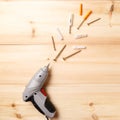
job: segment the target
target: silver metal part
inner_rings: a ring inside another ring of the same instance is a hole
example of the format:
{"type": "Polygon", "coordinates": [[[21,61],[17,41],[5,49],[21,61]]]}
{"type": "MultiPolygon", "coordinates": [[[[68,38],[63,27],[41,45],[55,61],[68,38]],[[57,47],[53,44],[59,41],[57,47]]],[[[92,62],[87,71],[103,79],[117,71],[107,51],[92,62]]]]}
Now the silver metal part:
{"type": "Polygon", "coordinates": [[[48,66],[50,65],[46,66],[40,69],[32,78],[26,87],[24,92],[23,95],[23,100],[26,101],[28,100],[26,99],[29,99],[33,94],[35,92],[39,91],[42,87],[45,82],[48,75],[48,66]]]}
{"type": "Polygon", "coordinates": [[[37,110],[43,114],[48,118],[50,118],[54,117],[54,116],[56,112],[54,105],[50,102],[43,88],[43,86],[47,78],[48,74],[49,63],[48,65],[40,69],[32,78],[26,87],[24,92],[23,93],[23,100],[26,101],[31,101],[37,110]]]}

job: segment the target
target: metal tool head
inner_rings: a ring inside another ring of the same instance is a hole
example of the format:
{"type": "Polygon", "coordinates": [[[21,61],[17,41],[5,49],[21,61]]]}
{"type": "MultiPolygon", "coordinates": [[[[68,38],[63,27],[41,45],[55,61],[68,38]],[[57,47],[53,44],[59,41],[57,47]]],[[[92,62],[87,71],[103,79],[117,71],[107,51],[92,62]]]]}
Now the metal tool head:
{"type": "Polygon", "coordinates": [[[26,87],[23,94],[23,100],[26,101],[31,97],[34,93],[35,92],[39,91],[43,86],[48,76],[48,74],[49,64],[46,66],[45,66],[39,70],[38,70],[37,74],[36,72],[35,74],[30,81],[26,87]]]}

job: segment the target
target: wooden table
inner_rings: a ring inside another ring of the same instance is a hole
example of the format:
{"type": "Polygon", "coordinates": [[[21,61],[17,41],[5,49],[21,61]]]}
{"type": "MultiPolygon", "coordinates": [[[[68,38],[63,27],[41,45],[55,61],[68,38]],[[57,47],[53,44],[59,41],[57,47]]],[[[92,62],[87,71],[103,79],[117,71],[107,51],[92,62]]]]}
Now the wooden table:
{"type": "Polygon", "coordinates": [[[22,94],[26,85],[37,70],[50,62],[50,59],[54,58],[54,57],[63,45],[66,43],[67,47],[55,63],[53,62],[47,84],[46,85],[46,90],[50,99],[54,104],[57,110],[57,116],[52,120],[120,120],[120,0],[114,0],[114,10],[112,16],[111,23],[112,27],[109,26],[109,12],[112,2],[109,0],[90,0],[92,1],[85,0],[77,1],[79,0],[63,1],[32,1],[34,0],[26,1],[15,0],[13,1],[0,1],[0,120],[36,120],[45,119],[33,106],[30,102],[25,103],[22,99],[22,94]],[[76,29],[82,18],[79,14],[79,4],[83,2],[83,16],[90,8],[93,12],[92,14],[85,22],[78,32],[76,29]],[[88,48],[63,62],[62,57],[67,55],[76,50],[71,49],[73,45],[84,45],[88,48]],[[68,18],[70,13],[74,13],[74,24],[72,30],[72,35],[68,34],[68,18]],[[60,41],[56,33],[56,28],[59,27],[63,34],[65,40],[60,41]],[[74,37],[75,34],[88,34],[87,38],[76,40],[74,37]],[[52,35],[54,36],[57,50],[56,53],[53,49],[51,37],[52,35]],[[101,20],[89,26],[86,24],[100,16],[101,20]],[[99,119],[92,117],[93,115],[96,115],[99,119]],[[32,32],[34,33],[34,37],[32,37],[32,32]]]}

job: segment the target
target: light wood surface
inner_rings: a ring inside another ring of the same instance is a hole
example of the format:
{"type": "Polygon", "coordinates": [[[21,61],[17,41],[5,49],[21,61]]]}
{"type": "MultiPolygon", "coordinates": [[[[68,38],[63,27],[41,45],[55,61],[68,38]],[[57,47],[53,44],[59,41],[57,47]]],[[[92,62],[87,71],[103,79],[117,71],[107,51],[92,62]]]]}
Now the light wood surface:
{"type": "Polygon", "coordinates": [[[57,110],[57,116],[52,120],[120,120],[120,0],[114,0],[114,10],[112,16],[111,23],[112,27],[109,26],[109,11],[112,4],[111,0],[85,0],[55,1],[35,1],[31,0],[27,1],[16,0],[6,1],[1,0],[0,3],[0,120],[36,120],[45,119],[33,106],[30,102],[25,103],[22,99],[22,94],[26,85],[37,70],[50,62],[55,56],[64,44],[68,45],[56,62],[53,62],[47,84],[46,84],[45,88],[51,101],[53,102],[57,110]],[[79,7],[80,3],[83,3],[83,17],[89,9],[90,10],[94,11],[89,18],[85,22],[78,32],[76,29],[82,19],[79,15],[79,7]],[[87,47],[86,49],[65,61],[62,60],[62,57],[66,56],[75,51],[71,48],[75,45],[83,45],[87,47]],[[71,35],[69,35],[68,23],[69,15],[70,13],[74,13],[74,22],[71,35]],[[56,30],[57,26],[61,31],[65,39],[61,42],[58,38],[56,30]],[[77,34],[88,34],[87,38],[76,40],[73,36],[77,34]],[[57,51],[54,51],[51,38],[52,34],[54,37],[57,51]],[[88,26],[87,23],[99,17],[102,19],[88,26]],[[35,37],[32,38],[32,30],[35,29],[35,37]],[[92,115],[96,115],[99,119],[94,119],[92,115]],[[33,24],[29,23],[33,20],[33,24]]]}

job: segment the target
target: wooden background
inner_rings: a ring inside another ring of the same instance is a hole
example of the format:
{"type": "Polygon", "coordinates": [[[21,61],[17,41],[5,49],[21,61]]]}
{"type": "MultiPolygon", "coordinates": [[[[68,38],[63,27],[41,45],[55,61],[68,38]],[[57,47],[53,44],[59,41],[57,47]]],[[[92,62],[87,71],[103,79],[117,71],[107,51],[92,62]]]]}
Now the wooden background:
{"type": "Polygon", "coordinates": [[[57,61],[53,63],[51,69],[49,78],[46,86],[46,90],[51,100],[54,104],[57,110],[57,116],[52,120],[120,120],[120,0],[114,0],[114,9],[111,21],[112,27],[109,26],[109,13],[110,7],[112,3],[110,0],[86,0],[54,1],[14,0],[1,0],[0,3],[0,120],[36,120],[45,119],[32,105],[30,102],[25,103],[22,99],[22,94],[26,85],[37,70],[47,64],[55,55],[63,45],[63,44],[67,44],[67,47],[57,61]],[[92,14],[80,29],[78,32],[76,29],[82,18],[79,14],[79,4],[83,2],[83,16],[90,8],[93,12],[92,14]],[[62,60],[62,57],[67,55],[74,51],[72,48],[73,45],[85,45],[87,49],[65,61],[62,60]],[[70,13],[74,13],[74,24],[71,35],[68,34],[68,18],[70,13]],[[55,30],[58,26],[63,34],[65,39],[62,41],[59,40],[55,30]],[[83,39],[75,40],[74,37],[75,34],[88,34],[88,37],[83,39]],[[101,18],[101,20],[89,26],[88,27],[86,23],[99,17],[101,18]],[[51,34],[54,36],[57,50],[56,53],[53,49],[51,38],[51,34]],[[36,29],[35,30],[35,36],[36,37],[32,38],[32,28],[36,29]],[[97,116],[97,118],[92,118],[93,114],[97,116]],[[30,24],[30,21],[33,21],[33,24],[30,24]]]}

